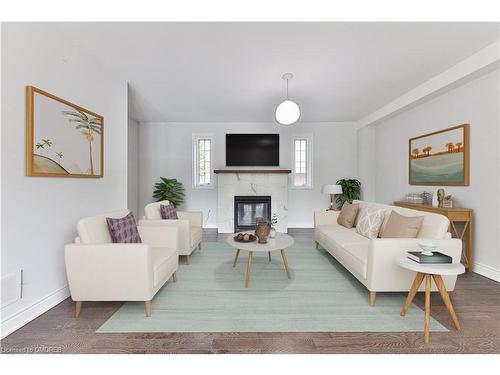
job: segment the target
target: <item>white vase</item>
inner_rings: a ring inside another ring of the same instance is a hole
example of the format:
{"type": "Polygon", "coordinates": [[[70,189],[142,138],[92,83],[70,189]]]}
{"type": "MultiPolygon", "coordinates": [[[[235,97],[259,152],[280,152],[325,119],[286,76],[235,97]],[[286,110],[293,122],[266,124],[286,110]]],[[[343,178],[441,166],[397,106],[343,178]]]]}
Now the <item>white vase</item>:
{"type": "Polygon", "coordinates": [[[437,191],[435,191],[433,192],[432,201],[432,206],[437,207],[438,207],[439,204],[437,195],[437,191]]]}
{"type": "Polygon", "coordinates": [[[272,227],[271,227],[269,235],[270,238],[275,238],[276,234],[276,230],[272,227]]]}

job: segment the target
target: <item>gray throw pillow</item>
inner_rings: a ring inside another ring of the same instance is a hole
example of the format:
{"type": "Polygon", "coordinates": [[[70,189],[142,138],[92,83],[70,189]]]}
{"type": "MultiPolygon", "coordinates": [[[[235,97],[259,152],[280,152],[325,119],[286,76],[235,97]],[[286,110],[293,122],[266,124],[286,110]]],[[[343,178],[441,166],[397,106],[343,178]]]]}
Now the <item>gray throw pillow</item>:
{"type": "Polygon", "coordinates": [[[359,204],[352,204],[346,201],[343,205],[337,221],[338,224],[350,229],[354,226],[355,220],[358,213],[359,208],[359,204]]]}
{"type": "Polygon", "coordinates": [[[380,235],[381,238],[416,238],[421,227],[424,217],[422,216],[418,216],[410,217],[401,215],[394,211],[392,211],[389,218],[380,235]]]}

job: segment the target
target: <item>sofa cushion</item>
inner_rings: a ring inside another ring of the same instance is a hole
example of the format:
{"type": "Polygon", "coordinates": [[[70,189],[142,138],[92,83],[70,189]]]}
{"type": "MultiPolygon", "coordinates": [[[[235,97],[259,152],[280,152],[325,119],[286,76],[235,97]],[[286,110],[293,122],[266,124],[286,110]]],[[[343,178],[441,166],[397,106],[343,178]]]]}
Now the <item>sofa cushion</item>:
{"type": "Polygon", "coordinates": [[[377,203],[356,200],[352,202],[360,204],[360,210],[364,207],[369,207],[382,208],[387,210],[381,229],[382,233],[390,216],[390,212],[395,211],[401,215],[410,216],[423,216],[424,218],[420,229],[417,238],[439,239],[445,239],[447,235],[449,227],[449,220],[444,216],[439,214],[394,206],[377,203]]]}
{"type": "Polygon", "coordinates": [[[367,276],[368,253],[369,249],[369,243],[363,243],[354,243],[346,244],[344,248],[344,253],[343,258],[343,262],[365,279],[367,276]]]}
{"type": "Polygon", "coordinates": [[[416,238],[422,224],[424,217],[422,216],[416,216],[412,217],[406,216],[401,215],[394,211],[392,211],[390,215],[389,219],[383,231],[381,231],[380,236],[382,238],[416,238]]]}
{"type": "Polygon", "coordinates": [[[142,242],[137,228],[137,224],[133,215],[130,211],[126,216],[120,218],[116,218],[106,217],[107,226],[113,243],[140,243],[142,242]]]}
{"type": "Polygon", "coordinates": [[[340,213],[337,220],[338,224],[343,226],[347,228],[352,228],[354,225],[356,217],[358,213],[359,208],[359,204],[352,204],[346,201],[343,205],[340,213]]]}
{"type": "Polygon", "coordinates": [[[361,235],[371,239],[376,238],[382,225],[385,215],[386,210],[372,207],[363,207],[359,213],[359,219],[358,224],[356,227],[356,232],[361,235]]]}
{"type": "Polygon", "coordinates": [[[171,219],[177,220],[178,218],[176,207],[173,204],[163,205],[164,204],[160,205],[160,211],[162,219],[167,220],[173,220],[171,219]]]}
{"type": "Polygon", "coordinates": [[[160,283],[167,277],[170,277],[171,273],[175,270],[177,261],[177,253],[174,249],[170,249],[161,247],[152,247],[153,265],[153,283],[155,287],[160,283]]]}
{"type": "Polygon", "coordinates": [[[148,204],[144,207],[145,218],[149,220],[160,220],[162,219],[160,210],[160,206],[163,205],[167,205],[171,203],[167,200],[163,200],[165,201],[156,202],[148,204]]]}

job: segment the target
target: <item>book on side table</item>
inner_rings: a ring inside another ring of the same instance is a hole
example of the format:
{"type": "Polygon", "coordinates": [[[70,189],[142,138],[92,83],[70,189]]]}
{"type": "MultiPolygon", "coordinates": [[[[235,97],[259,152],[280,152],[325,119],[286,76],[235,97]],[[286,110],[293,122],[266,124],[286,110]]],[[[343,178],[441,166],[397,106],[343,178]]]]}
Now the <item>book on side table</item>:
{"type": "Polygon", "coordinates": [[[427,264],[435,264],[452,263],[452,258],[449,256],[437,251],[433,252],[433,255],[425,255],[421,253],[423,252],[417,251],[407,251],[407,257],[412,260],[418,263],[427,264]]]}

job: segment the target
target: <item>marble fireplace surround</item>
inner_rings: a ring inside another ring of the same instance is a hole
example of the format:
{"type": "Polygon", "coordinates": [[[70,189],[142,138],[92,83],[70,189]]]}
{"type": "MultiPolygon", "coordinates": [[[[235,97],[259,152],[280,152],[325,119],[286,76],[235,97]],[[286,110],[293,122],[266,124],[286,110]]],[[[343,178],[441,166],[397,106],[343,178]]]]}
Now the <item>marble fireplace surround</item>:
{"type": "Polygon", "coordinates": [[[288,177],[291,170],[279,169],[271,169],[267,170],[257,169],[220,169],[213,172],[217,175],[217,189],[218,193],[217,212],[217,227],[219,233],[233,233],[234,229],[234,196],[271,196],[271,215],[276,214],[279,223],[275,227],[277,231],[286,233],[288,229],[288,177]]]}

